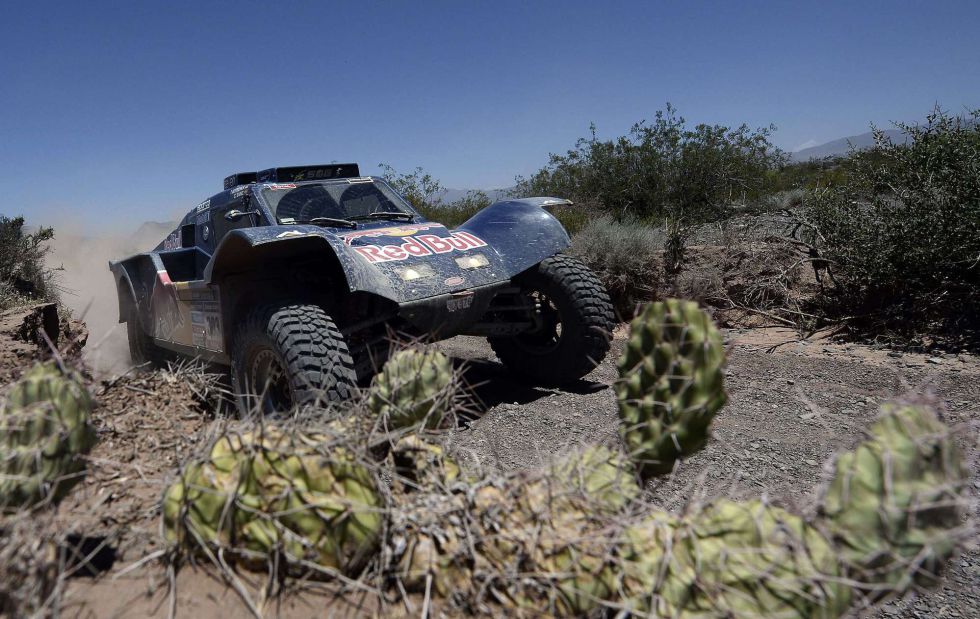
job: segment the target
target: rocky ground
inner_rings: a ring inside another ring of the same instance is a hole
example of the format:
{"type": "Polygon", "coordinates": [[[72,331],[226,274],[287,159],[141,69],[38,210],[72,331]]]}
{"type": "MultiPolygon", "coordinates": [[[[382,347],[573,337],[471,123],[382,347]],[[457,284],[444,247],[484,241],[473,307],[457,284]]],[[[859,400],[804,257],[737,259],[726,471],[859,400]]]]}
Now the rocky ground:
{"type": "MultiPolygon", "coordinates": [[[[861,439],[861,431],[875,416],[877,403],[896,394],[930,392],[945,403],[947,422],[975,428],[980,416],[980,356],[903,354],[818,339],[799,341],[793,332],[781,329],[728,330],[730,403],[715,420],[714,437],[706,449],[682,464],[673,476],[650,488],[652,501],[669,509],[681,509],[689,502],[720,496],[765,496],[782,505],[808,510],[825,464],[834,451],[850,447],[861,439]]],[[[218,423],[207,393],[209,384],[190,372],[131,374],[97,383],[99,446],[93,451],[89,477],[60,505],[44,526],[71,532],[84,539],[90,561],[65,581],[62,617],[182,616],[203,617],[239,616],[249,612],[241,597],[207,566],[186,566],[174,573],[163,567],[157,503],[164,486],[182,461],[209,439],[218,423]]],[[[452,438],[457,455],[469,464],[505,470],[533,466],[575,444],[615,440],[616,415],[611,383],[625,331],[620,329],[609,358],[584,380],[565,390],[532,388],[515,381],[496,361],[484,340],[460,337],[437,345],[464,365],[466,380],[473,386],[477,402],[452,438]]],[[[366,593],[338,597],[330,584],[267,583],[262,575],[245,575],[236,583],[267,616],[355,616],[373,611],[366,593]]],[[[874,612],[885,617],[980,617],[980,553],[974,547],[952,562],[944,587],[911,600],[893,602],[874,612]]],[[[27,361],[30,353],[0,360],[0,366],[27,361]]],[[[977,453],[976,444],[963,444],[972,458],[977,453]]]]}

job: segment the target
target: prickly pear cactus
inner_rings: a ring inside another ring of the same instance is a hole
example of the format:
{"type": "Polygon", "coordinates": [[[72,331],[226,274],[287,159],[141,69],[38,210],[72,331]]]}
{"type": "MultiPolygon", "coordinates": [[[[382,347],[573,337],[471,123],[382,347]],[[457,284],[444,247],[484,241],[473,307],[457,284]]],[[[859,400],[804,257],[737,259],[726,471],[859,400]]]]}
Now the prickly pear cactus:
{"type": "Polygon", "coordinates": [[[960,454],[947,427],[941,422],[930,404],[893,402],[882,405],[882,416],[869,428],[870,439],[837,459],[832,480],[823,497],[821,512],[844,558],[853,566],[854,578],[878,592],[907,588],[912,583],[934,586],[945,562],[955,551],[957,537],[949,533],[961,525],[962,501],[960,497],[967,477],[960,454]]]}
{"type": "Polygon", "coordinates": [[[193,547],[223,547],[240,557],[246,566],[266,566],[273,557],[282,556],[289,568],[305,563],[349,572],[359,569],[378,548],[382,526],[382,500],[372,472],[344,447],[322,449],[323,437],[284,432],[272,427],[241,435],[229,434],[215,441],[207,459],[190,463],[164,494],[162,505],[165,538],[193,547]]]}
{"type": "Polygon", "coordinates": [[[846,612],[851,598],[850,590],[839,583],[842,573],[832,545],[817,529],[795,515],[757,500],[743,503],[720,499],[698,513],[681,518],[657,511],[625,530],[621,550],[623,565],[621,580],[627,609],[643,615],[678,617],[836,617],[846,612]]]}
{"type": "Polygon", "coordinates": [[[709,426],[714,416],[726,402],[723,371],[725,353],[721,336],[710,317],[693,302],[670,299],[648,304],[632,322],[625,350],[618,362],[620,380],[615,384],[621,421],[620,430],[627,450],[643,476],[648,477],[670,472],[676,460],[701,448],[709,437],[709,426]]]}
{"type": "Polygon", "coordinates": [[[594,445],[573,452],[558,460],[549,467],[547,474],[586,496],[604,513],[613,514],[626,507],[639,496],[641,490],[632,464],[620,450],[598,445],[594,445]]]}
{"type": "Polygon", "coordinates": [[[78,375],[64,373],[55,366],[49,364],[33,366],[12,388],[0,413],[0,509],[14,509],[46,499],[58,501],[80,480],[85,467],[83,456],[95,445],[96,437],[90,418],[93,402],[78,375]]]}
{"type": "Polygon", "coordinates": [[[386,362],[382,370],[372,381],[367,406],[393,430],[417,426],[432,428],[441,424],[455,394],[455,379],[452,364],[446,356],[437,351],[408,349],[397,352],[386,362]]]}

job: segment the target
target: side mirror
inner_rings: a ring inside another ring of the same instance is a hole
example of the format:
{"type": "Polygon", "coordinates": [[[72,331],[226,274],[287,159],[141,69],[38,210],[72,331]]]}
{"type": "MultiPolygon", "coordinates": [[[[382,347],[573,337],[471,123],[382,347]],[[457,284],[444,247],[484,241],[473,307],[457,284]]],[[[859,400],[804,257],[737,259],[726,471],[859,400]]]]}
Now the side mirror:
{"type": "Polygon", "coordinates": [[[232,222],[236,222],[240,220],[246,216],[254,214],[251,212],[246,212],[236,209],[232,209],[225,213],[224,218],[227,221],[232,222]]]}

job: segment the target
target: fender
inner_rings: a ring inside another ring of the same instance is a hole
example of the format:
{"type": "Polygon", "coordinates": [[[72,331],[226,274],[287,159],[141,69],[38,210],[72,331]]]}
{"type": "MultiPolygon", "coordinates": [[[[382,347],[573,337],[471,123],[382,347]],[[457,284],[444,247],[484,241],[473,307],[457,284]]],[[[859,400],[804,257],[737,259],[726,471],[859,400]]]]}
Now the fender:
{"type": "Polygon", "coordinates": [[[542,207],[547,205],[568,202],[557,198],[538,197],[500,201],[483,209],[460,226],[460,230],[471,232],[488,242],[501,259],[510,278],[569,247],[571,243],[569,235],[559,221],[542,207]]]}
{"type": "Polygon", "coordinates": [[[126,322],[126,312],[130,303],[135,303],[138,311],[144,320],[148,320],[150,316],[149,300],[157,272],[166,270],[159,258],[151,253],[143,253],[134,255],[119,261],[109,261],[109,268],[116,283],[119,318],[118,323],[126,322]]]}

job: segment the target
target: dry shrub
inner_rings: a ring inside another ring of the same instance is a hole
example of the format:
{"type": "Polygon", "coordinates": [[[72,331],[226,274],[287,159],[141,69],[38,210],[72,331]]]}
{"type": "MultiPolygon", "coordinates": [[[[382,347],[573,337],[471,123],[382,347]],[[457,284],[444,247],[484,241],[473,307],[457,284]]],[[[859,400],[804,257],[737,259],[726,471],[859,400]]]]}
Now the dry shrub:
{"type": "Polygon", "coordinates": [[[693,300],[702,305],[717,305],[724,297],[724,278],[721,265],[713,263],[705,264],[691,264],[674,278],[672,296],[680,298],[693,300]]]}
{"type": "Polygon", "coordinates": [[[45,265],[45,258],[50,250],[47,242],[54,238],[54,230],[49,227],[42,227],[32,232],[25,231],[25,221],[23,217],[10,218],[0,215],[0,311],[25,302],[35,302],[41,300],[58,301],[58,286],[55,280],[55,273],[45,265]]]}
{"type": "Polygon", "coordinates": [[[600,216],[589,223],[573,238],[571,251],[596,273],[607,289],[619,315],[623,317],[632,316],[637,303],[654,298],[662,283],[663,243],[662,234],[656,229],[633,220],[616,221],[611,216],[600,216]]]}

